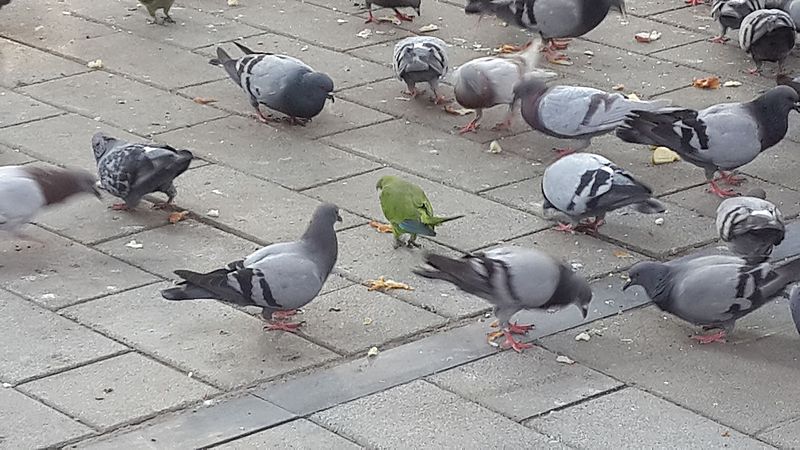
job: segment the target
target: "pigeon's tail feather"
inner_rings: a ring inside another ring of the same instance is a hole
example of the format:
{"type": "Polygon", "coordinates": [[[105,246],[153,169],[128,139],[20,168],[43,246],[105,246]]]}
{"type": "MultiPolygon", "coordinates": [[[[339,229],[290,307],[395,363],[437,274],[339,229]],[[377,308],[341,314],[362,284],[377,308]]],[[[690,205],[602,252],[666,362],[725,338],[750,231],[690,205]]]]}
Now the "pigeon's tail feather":
{"type": "Polygon", "coordinates": [[[174,301],[202,299],[211,299],[216,298],[214,294],[198,286],[186,284],[162,290],[161,294],[164,299],[174,301]]]}
{"type": "Polygon", "coordinates": [[[209,63],[213,65],[222,66],[231,79],[237,84],[241,86],[241,76],[237,69],[237,60],[233,59],[222,47],[217,47],[217,58],[209,60],[209,63]]]}
{"type": "Polygon", "coordinates": [[[427,278],[440,279],[453,284],[463,291],[476,295],[485,296],[492,291],[488,278],[475,270],[473,264],[482,263],[479,257],[469,256],[458,259],[451,258],[431,253],[425,255],[425,261],[431,268],[419,268],[413,270],[416,274],[427,278]]]}
{"type": "Polygon", "coordinates": [[[676,121],[681,119],[673,116],[675,112],[666,110],[658,111],[654,111],[637,110],[631,112],[625,120],[624,124],[617,128],[616,133],[617,137],[627,142],[649,145],[654,145],[665,146],[674,150],[683,147],[679,135],[675,133],[673,126],[676,121]]]}
{"type": "Polygon", "coordinates": [[[635,209],[639,212],[646,214],[653,214],[662,213],[666,211],[665,205],[657,200],[651,198],[647,200],[633,205],[634,209],[635,209]]]}
{"type": "Polygon", "coordinates": [[[219,66],[223,66],[227,61],[231,61],[232,59],[228,53],[221,47],[217,47],[217,58],[213,58],[209,60],[209,64],[219,66]]]}
{"type": "Polygon", "coordinates": [[[432,227],[421,222],[417,220],[407,220],[400,222],[399,227],[404,231],[408,233],[426,236],[436,236],[436,234],[432,227]]]}
{"type": "Polygon", "coordinates": [[[773,272],[778,276],[766,283],[762,288],[762,292],[765,298],[769,298],[777,294],[786,288],[790,284],[800,282],[800,255],[798,255],[783,261],[774,265],[773,272]]]}
{"type": "Polygon", "coordinates": [[[232,42],[244,53],[247,55],[252,54],[256,54],[257,52],[236,41],[232,42]]]}

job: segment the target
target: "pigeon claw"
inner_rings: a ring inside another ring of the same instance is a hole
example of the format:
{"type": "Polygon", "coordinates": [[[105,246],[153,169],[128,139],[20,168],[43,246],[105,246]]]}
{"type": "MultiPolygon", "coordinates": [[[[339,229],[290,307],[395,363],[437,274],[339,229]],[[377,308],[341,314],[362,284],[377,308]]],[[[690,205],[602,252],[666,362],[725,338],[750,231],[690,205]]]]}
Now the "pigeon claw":
{"type": "Polygon", "coordinates": [[[552,150],[556,153],[557,159],[563,158],[565,156],[575,153],[575,150],[567,147],[568,148],[555,148],[552,150]]]}
{"type": "Polygon", "coordinates": [[[725,330],[720,330],[714,333],[703,335],[697,335],[691,336],[691,339],[696,340],[700,344],[708,344],[716,342],[723,343],[727,342],[725,338],[726,334],[725,330]]]}
{"type": "Polygon", "coordinates": [[[172,202],[170,201],[166,201],[168,202],[156,203],[152,204],[152,209],[161,210],[167,209],[173,206],[172,202]]]}
{"type": "Polygon", "coordinates": [[[116,203],[112,205],[111,204],[110,209],[117,211],[128,211],[129,209],[126,203],[116,203]]]}
{"type": "Polygon", "coordinates": [[[533,344],[528,343],[524,343],[515,339],[510,331],[504,331],[502,332],[506,339],[500,346],[510,348],[518,353],[522,353],[525,349],[532,348],[533,344]]]}
{"type": "Polygon", "coordinates": [[[475,132],[479,127],[479,123],[477,119],[473,119],[463,127],[459,130],[459,134],[464,134],[470,132],[475,132]]]}
{"type": "Polygon", "coordinates": [[[742,183],[747,180],[743,177],[737,175],[733,172],[720,171],[719,178],[716,180],[722,181],[729,185],[734,186],[738,186],[742,184],[742,183]]]}
{"type": "Polygon", "coordinates": [[[437,105],[441,105],[449,103],[449,102],[444,95],[437,95],[431,99],[437,105]]]}
{"type": "Polygon", "coordinates": [[[710,42],[715,43],[724,44],[730,40],[730,38],[725,36],[719,35],[720,36],[716,36],[709,39],[710,42]]]}
{"type": "Polygon", "coordinates": [[[710,192],[716,195],[721,198],[725,198],[737,196],[736,192],[730,189],[724,189],[720,188],[714,180],[709,181],[710,188],[710,192]]]}
{"type": "Polygon", "coordinates": [[[288,322],[277,322],[271,322],[263,326],[265,331],[284,331],[292,333],[296,333],[299,327],[303,325],[303,322],[296,323],[288,322]]]}
{"type": "Polygon", "coordinates": [[[599,231],[599,227],[605,223],[604,219],[598,219],[596,218],[593,220],[585,223],[579,224],[576,228],[577,231],[583,231],[597,234],[599,231]]]}
{"type": "Polygon", "coordinates": [[[691,6],[697,6],[705,3],[704,0],[685,0],[685,3],[691,6]]]}
{"type": "Polygon", "coordinates": [[[521,335],[527,334],[527,332],[534,328],[534,324],[526,324],[510,323],[508,329],[511,334],[523,334],[521,335]]]}
{"type": "Polygon", "coordinates": [[[298,310],[294,309],[290,309],[292,310],[278,311],[274,311],[271,316],[273,320],[282,320],[296,315],[298,310]]]}
{"type": "Polygon", "coordinates": [[[413,21],[413,17],[407,15],[395,9],[395,16],[401,21],[406,21],[411,22],[413,21]]]}
{"type": "Polygon", "coordinates": [[[491,346],[492,344],[496,346],[498,344],[494,344],[494,341],[498,338],[504,335],[504,331],[492,331],[494,332],[487,333],[487,341],[491,346]]]}
{"type": "Polygon", "coordinates": [[[576,233],[574,227],[570,224],[562,223],[557,224],[553,229],[556,231],[558,231],[572,234],[576,233]]]}
{"type": "Polygon", "coordinates": [[[568,39],[551,39],[548,45],[551,50],[564,50],[569,47],[570,40],[568,39]]]}

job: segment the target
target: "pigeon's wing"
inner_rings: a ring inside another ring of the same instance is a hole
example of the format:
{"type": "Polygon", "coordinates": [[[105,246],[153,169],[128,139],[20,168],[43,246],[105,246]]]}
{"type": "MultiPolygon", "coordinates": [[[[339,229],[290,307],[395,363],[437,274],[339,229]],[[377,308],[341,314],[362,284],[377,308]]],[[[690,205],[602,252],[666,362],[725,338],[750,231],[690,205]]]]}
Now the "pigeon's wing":
{"type": "MultiPolygon", "coordinates": [[[[676,276],[673,281],[669,304],[665,309],[690,322],[697,324],[714,324],[735,320],[740,313],[754,308],[754,300],[764,301],[757,297],[759,293],[754,278],[741,263],[731,263],[725,264],[718,264],[695,266],[693,271],[685,271],[682,276],[676,276]]],[[[766,273],[770,268],[766,265],[762,265],[760,273],[766,273]]]]}
{"type": "Polygon", "coordinates": [[[518,62],[507,58],[491,57],[483,57],[471,61],[459,67],[454,76],[455,81],[454,91],[457,101],[463,106],[470,108],[486,108],[500,104],[511,104],[514,98],[513,87],[522,77],[523,69],[518,62]]]}
{"type": "Polygon", "coordinates": [[[702,145],[700,136],[692,136],[691,147],[698,151],[686,155],[703,161],[707,161],[722,169],[734,169],[751,161],[760,152],[762,147],[758,123],[749,110],[739,103],[715,105],[699,112],[698,117],[705,125],[708,143],[706,148],[702,145]]]}
{"type": "Polygon", "coordinates": [[[739,32],[739,40],[740,48],[747,52],[749,52],[752,45],[767,34],[781,28],[786,28],[795,29],[795,25],[790,15],[784,11],[776,9],[760,9],[754,11],[746,16],[743,20],[739,32]]]}
{"type": "Polygon", "coordinates": [[[136,181],[136,175],[139,162],[143,157],[144,150],[142,144],[126,144],[114,147],[106,152],[97,162],[99,179],[103,188],[111,194],[124,199],[130,194],[131,187],[136,181]]]}
{"type": "Polygon", "coordinates": [[[142,196],[155,191],[167,189],[175,178],[187,170],[190,166],[193,155],[187,150],[177,150],[168,146],[143,146],[142,158],[137,160],[135,181],[131,186],[130,190],[133,195],[142,196]]]}
{"type": "Polygon", "coordinates": [[[555,208],[572,217],[580,217],[586,215],[590,215],[599,198],[610,191],[613,185],[614,173],[611,162],[601,156],[588,153],[578,153],[560,159],[547,168],[543,178],[542,187],[544,196],[555,208]]]}
{"type": "MultiPolygon", "coordinates": [[[[310,258],[300,254],[280,254],[265,257],[253,265],[254,273],[260,273],[259,284],[263,278],[261,293],[268,288],[273,299],[282,309],[296,309],[305,305],[315,298],[322,288],[328,274],[320,272],[319,266],[310,258]]],[[[259,294],[255,290],[254,295],[259,294]]]]}
{"type": "Polygon", "coordinates": [[[12,231],[18,227],[30,221],[45,204],[46,200],[42,191],[37,182],[13,166],[0,168],[0,230],[12,231]]]}
{"type": "Polygon", "coordinates": [[[612,171],[611,187],[603,194],[596,197],[593,202],[589,202],[588,206],[589,210],[597,213],[601,213],[614,210],[628,205],[635,204],[645,201],[651,198],[653,189],[639,181],[630,173],[613,164],[607,165],[612,171]]]}
{"type": "Polygon", "coordinates": [[[496,293],[503,297],[511,299],[523,309],[527,309],[547,307],[562,280],[562,269],[560,264],[550,256],[542,252],[510,247],[488,250],[484,254],[485,258],[490,259],[499,270],[495,270],[490,280],[496,293]]]}
{"type": "Polygon", "coordinates": [[[249,267],[255,265],[261,260],[269,256],[273,256],[281,254],[289,254],[302,252],[302,244],[298,242],[283,242],[273,244],[263,247],[247,256],[243,262],[244,266],[249,267]]]}
{"type": "Polygon", "coordinates": [[[296,82],[297,78],[314,70],[309,66],[295,58],[284,55],[272,55],[260,54],[256,56],[249,55],[244,57],[239,61],[249,58],[257,58],[253,64],[245,64],[242,73],[242,85],[249,94],[259,102],[270,106],[274,99],[280,98],[281,93],[285,92],[288,85],[296,82]]]}

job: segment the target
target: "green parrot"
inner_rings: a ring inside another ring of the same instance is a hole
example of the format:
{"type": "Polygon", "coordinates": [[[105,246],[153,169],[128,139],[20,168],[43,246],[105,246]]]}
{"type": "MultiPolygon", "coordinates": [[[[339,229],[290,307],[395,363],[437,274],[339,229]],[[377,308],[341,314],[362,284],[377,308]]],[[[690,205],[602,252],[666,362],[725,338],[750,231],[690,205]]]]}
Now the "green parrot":
{"type": "Polygon", "coordinates": [[[164,22],[175,23],[175,21],[169,16],[169,11],[173,4],[175,0],[139,0],[140,3],[145,6],[149,13],[153,18],[153,23],[157,23],[156,12],[158,9],[162,9],[164,13],[165,17],[163,20],[164,22]]]}
{"type": "Polygon", "coordinates": [[[395,240],[394,247],[398,248],[403,243],[400,238],[405,233],[411,235],[405,245],[420,247],[416,242],[417,235],[436,236],[434,228],[442,223],[464,217],[463,215],[445,218],[434,216],[431,204],[423,190],[419,187],[407,181],[395,176],[384,176],[377,181],[376,189],[380,191],[380,203],[385,218],[390,222],[395,240]]]}

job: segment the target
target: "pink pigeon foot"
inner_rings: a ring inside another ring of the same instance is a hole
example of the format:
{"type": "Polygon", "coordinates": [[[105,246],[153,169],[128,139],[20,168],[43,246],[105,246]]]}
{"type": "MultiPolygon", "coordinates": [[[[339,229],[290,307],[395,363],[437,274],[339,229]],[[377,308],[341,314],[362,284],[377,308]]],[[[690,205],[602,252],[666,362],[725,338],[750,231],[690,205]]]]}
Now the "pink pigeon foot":
{"type": "Polygon", "coordinates": [[[271,316],[273,320],[279,320],[286,319],[290,317],[294,316],[298,313],[296,309],[291,309],[293,310],[277,311],[273,312],[271,316]]]}
{"type": "Polygon", "coordinates": [[[685,0],[685,3],[691,6],[697,6],[705,3],[704,0],[685,0]]]}
{"type": "Polygon", "coordinates": [[[413,21],[413,17],[407,15],[402,13],[399,11],[395,10],[395,16],[401,21],[406,21],[411,22],[413,21]]]}
{"type": "Polygon", "coordinates": [[[524,343],[514,339],[513,334],[509,331],[502,331],[506,339],[501,345],[501,346],[510,348],[519,353],[522,353],[525,349],[532,348],[533,344],[528,343],[524,343]]]}
{"type": "Polygon", "coordinates": [[[110,209],[117,211],[128,211],[129,209],[126,203],[116,203],[112,205],[111,204],[110,209]]]}
{"type": "Polygon", "coordinates": [[[285,322],[271,322],[263,326],[265,331],[284,331],[292,333],[296,333],[299,327],[303,325],[302,321],[299,323],[285,322]]]}
{"type": "Polygon", "coordinates": [[[725,198],[737,196],[736,192],[730,189],[724,189],[720,188],[714,180],[709,181],[710,188],[710,192],[716,195],[721,198],[725,198]]]}
{"type": "Polygon", "coordinates": [[[510,323],[508,329],[511,334],[527,334],[527,332],[534,328],[534,324],[526,324],[510,323]]]}
{"type": "Polygon", "coordinates": [[[464,134],[470,132],[475,132],[479,127],[479,122],[477,118],[472,120],[459,130],[459,134],[464,134]]]}
{"type": "Polygon", "coordinates": [[[691,337],[694,340],[698,341],[699,344],[708,344],[716,342],[725,343],[726,341],[726,334],[725,330],[719,330],[718,332],[710,334],[704,335],[695,335],[691,337]]]}
{"type": "Polygon", "coordinates": [[[720,171],[720,177],[716,180],[723,181],[729,185],[734,186],[738,186],[742,184],[746,180],[744,177],[736,175],[733,171],[728,172],[724,171],[720,171]]]}
{"type": "Polygon", "coordinates": [[[719,35],[720,36],[715,36],[709,39],[710,42],[715,43],[724,44],[730,40],[731,39],[725,36],[719,35]]]}
{"type": "Polygon", "coordinates": [[[563,232],[574,234],[575,233],[575,229],[574,228],[571,224],[560,223],[554,227],[553,230],[563,232]]]}
{"type": "Polygon", "coordinates": [[[555,148],[552,150],[556,153],[557,159],[563,158],[565,156],[575,153],[575,150],[574,150],[570,148],[555,148]]]}
{"type": "Polygon", "coordinates": [[[576,229],[578,231],[584,231],[592,233],[598,233],[599,227],[605,223],[604,219],[594,219],[592,221],[580,224],[576,229]]]}

